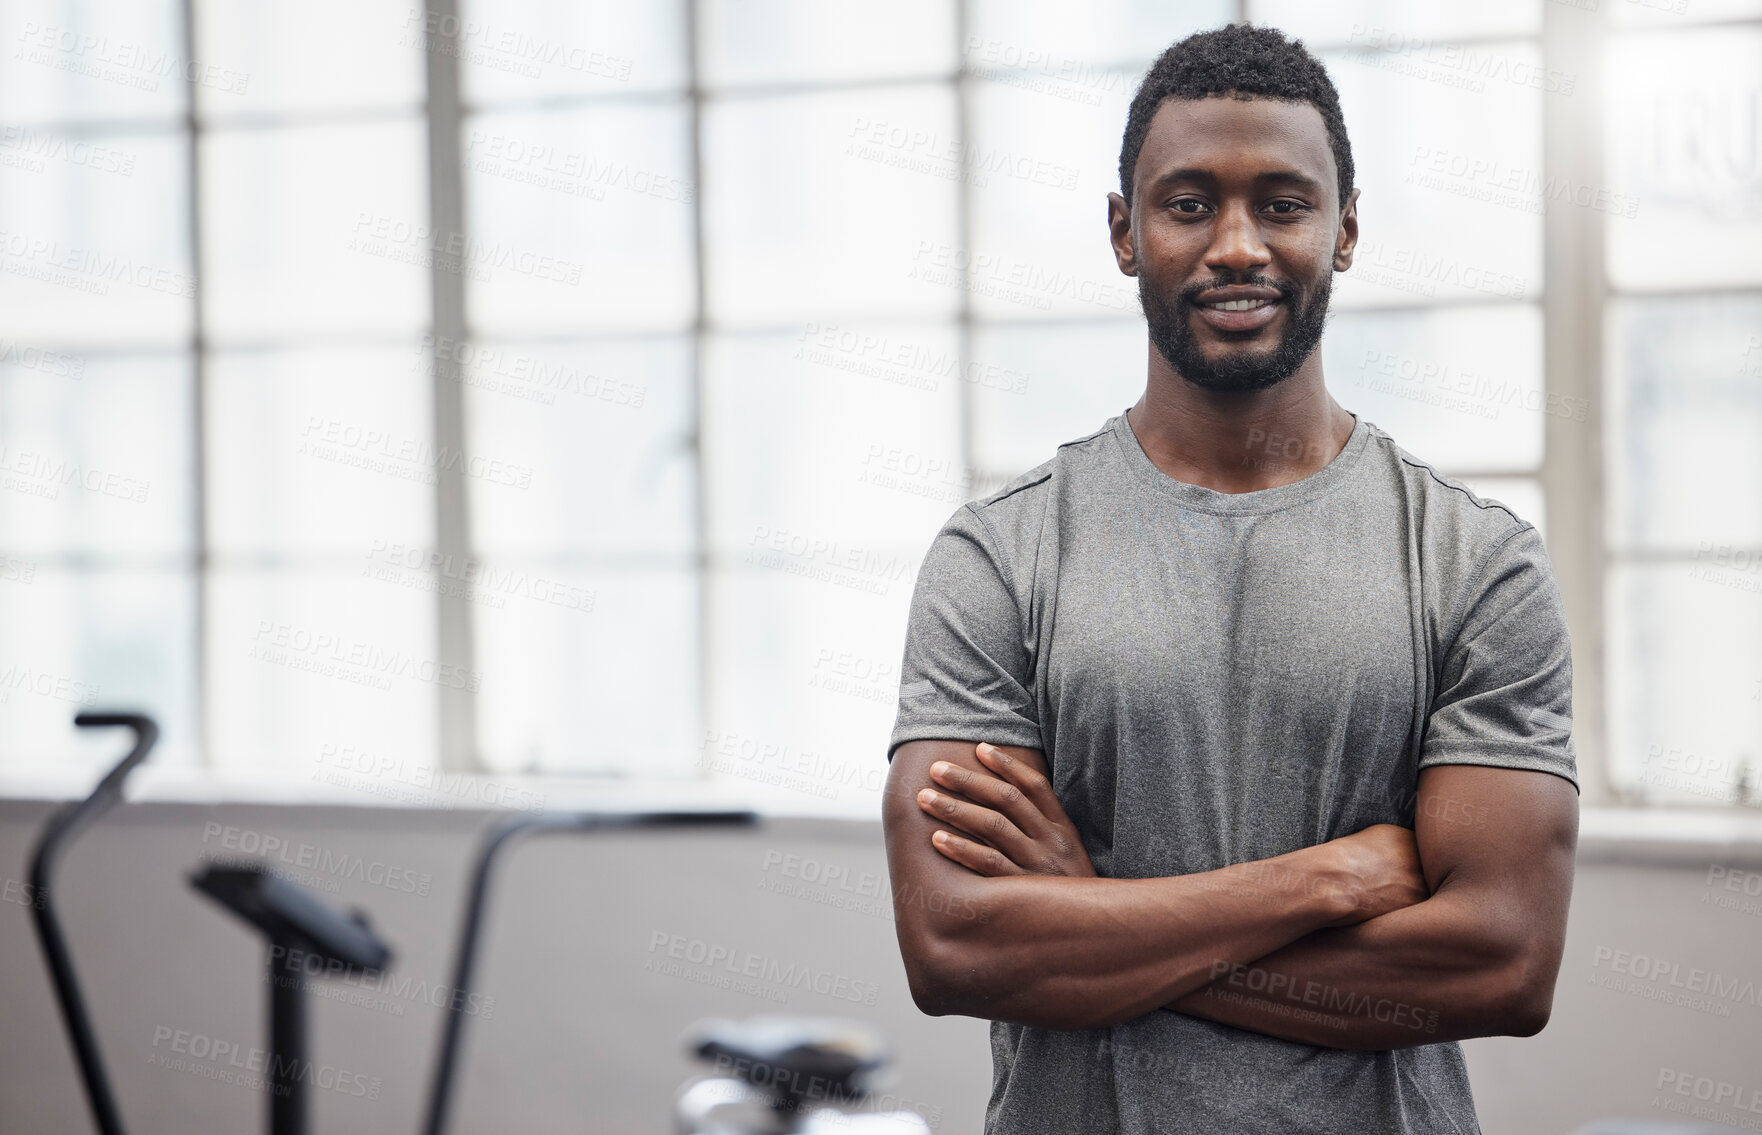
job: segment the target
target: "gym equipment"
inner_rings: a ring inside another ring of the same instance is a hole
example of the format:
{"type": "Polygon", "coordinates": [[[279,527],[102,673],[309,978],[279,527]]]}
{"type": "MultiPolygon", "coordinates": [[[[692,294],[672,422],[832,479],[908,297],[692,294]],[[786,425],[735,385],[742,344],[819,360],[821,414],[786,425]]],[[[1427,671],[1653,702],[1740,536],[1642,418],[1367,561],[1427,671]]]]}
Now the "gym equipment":
{"type": "Polygon", "coordinates": [[[133,713],[79,713],[74,724],[81,728],[127,727],[135,734],[130,751],[99,783],[84,800],[65,806],[50,817],[33,851],[29,876],[36,900],[33,908],[38,935],[77,1062],[95,1123],[101,1135],[122,1135],[123,1129],[54,904],[58,889],[51,884],[55,868],[75,838],[121,799],[122,785],[131,771],[144,761],[160,735],[157,725],[148,715],[133,713]]]}
{"type": "Polygon", "coordinates": [[[426,1116],[421,1131],[426,1135],[444,1135],[451,1098],[451,1089],[462,1040],[466,1006],[473,976],[483,916],[487,908],[491,871],[500,854],[518,836],[542,832],[581,832],[671,826],[702,827],[756,824],[758,815],[747,811],[719,811],[715,812],[680,812],[541,814],[509,818],[496,825],[485,838],[476,857],[457,943],[452,981],[453,996],[434,1065],[426,1116]]]}
{"type": "MultiPolygon", "coordinates": [[[[390,952],[374,937],[360,911],[342,918],[297,887],[256,865],[239,868],[209,867],[191,880],[196,887],[264,931],[270,940],[271,1034],[267,1056],[271,1074],[270,1124],[273,1135],[304,1135],[306,1127],[305,1087],[301,1071],[306,1065],[303,973],[295,957],[296,950],[334,960],[347,968],[385,968],[390,952]]],[[[54,870],[74,839],[120,800],[126,777],[145,760],[160,735],[153,719],[139,713],[80,713],[74,721],[79,728],[126,727],[134,731],[134,746],[83,801],[68,805],[50,817],[33,853],[30,872],[38,934],[99,1135],[123,1135],[124,1130],[55,907],[54,870]]]]}
{"type": "Polygon", "coordinates": [[[718,1073],[685,1085],[675,1102],[675,1132],[685,1135],[930,1135],[928,1123],[914,1111],[865,1112],[853,1110],[886,1085],[890,1053],[880,1033],[858,1021],[760,1015],[740,1021],[717,1019],[697,1023],[687,1034],[687,1049],[699,1058],[711,1062],[718,1073]]]}
{"type": "Polygon", "coordinates": [[[327,977],[388,968],[391,952],[373,933],[363,912],[356,910],[344,918],[311,896],[302,888],[272,874],[260,864],[237,867],[208,866],[190,879],[191,885],[263,932],[269,942],[270,1036],[266,1054],[271,1087],[269,1108],[271,1135],[305,1135],[308,1123],[305,991],[306,963],[313,959],[321,964],[327,977]]]}
{"type": "MultiPolygon", "coordinates": [[[[741,1021],[703,1021],[690,1032],[692,1052],[720,1073],[688,1083],[676,1099],[675,1118],[683,1135],[929,1135],[929,1127],[917,1113],[858,1111],[881,1086],[890,1055],[880,1035],[861,1022],[763,1016],[741,1021]]],[[[304,957],[322,960],[327,974],[385,969],[392,955],[359,910],[342,915],[262,865],[222,866],[208,864],[189,878],[191,885],[262,932],[269,943],[271,1100],[270,1125],[272,1135],[305,1135],[307,1112],[300,1071],[306,1064],[304,957]]],[[[61,808],[48,819],[32,855],[30,874],[38,935],[99,1135],[123,1135],[124,1129],[55,907],[54,869],[75,838],[121,799],[123,783],[154,747],[160,732],[151,717],[136,713],[80,713],[74,723],[81,728],[128,727],[135,744],[86,799],[61,808]]],[[[506,819],[491,827],[475,855],[454,952],[451,1004],[441,1029],[421,1132],[444,1135],[463,1043],[464,1023],[496,863],[517,838],[527,834],[755,824],[760,818],[751,811],[535,814],[506,819]]]]}

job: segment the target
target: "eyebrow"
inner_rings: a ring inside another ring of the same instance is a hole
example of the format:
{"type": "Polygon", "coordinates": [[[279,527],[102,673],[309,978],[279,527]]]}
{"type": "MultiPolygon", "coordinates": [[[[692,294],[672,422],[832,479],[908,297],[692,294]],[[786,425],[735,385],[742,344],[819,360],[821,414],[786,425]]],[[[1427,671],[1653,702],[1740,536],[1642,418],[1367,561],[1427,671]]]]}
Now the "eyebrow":
{"type": "MultiPolygon", "coordinates": [[[[1295,170],[1274,170],[1257,175],[1254,180],[1258,184],[1270,183],[1292,185],[1315,192],[1323,192],[1324,184],[1315,178],[1295,170]]],[[[1216,178],[1214,171],[1199,167],[1188,167],[1169,171],[1153,179],[1148,186],[1149,191],[1154,192],[1171,183],[1183,181],[1215,182],[1216,178]]]]}

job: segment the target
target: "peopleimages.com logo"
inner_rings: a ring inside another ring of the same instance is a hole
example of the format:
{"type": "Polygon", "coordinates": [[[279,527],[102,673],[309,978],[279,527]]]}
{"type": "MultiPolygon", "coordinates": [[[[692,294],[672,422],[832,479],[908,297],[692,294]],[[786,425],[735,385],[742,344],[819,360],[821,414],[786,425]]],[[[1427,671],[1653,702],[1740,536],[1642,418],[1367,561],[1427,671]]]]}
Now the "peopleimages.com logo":
{"type": "Polygon", "coordinates": [[[203,844],[215,842],[228,851],[261,858],[272,863],[301,869],[339,880],[352,880],[411,894],[428,895],[432,886],[432,874],[376,860],[368,861],[363,856],[336,853],[326,848],[213,821],[204,823],[203,844]]]}

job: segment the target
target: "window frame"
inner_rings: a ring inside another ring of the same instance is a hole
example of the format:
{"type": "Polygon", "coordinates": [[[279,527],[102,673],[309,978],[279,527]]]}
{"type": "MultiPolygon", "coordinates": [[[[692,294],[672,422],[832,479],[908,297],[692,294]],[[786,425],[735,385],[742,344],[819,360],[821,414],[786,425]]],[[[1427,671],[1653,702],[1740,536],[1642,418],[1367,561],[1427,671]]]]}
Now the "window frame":
{"type": "MultiPolygon", "coordinates": [[[[1652,294],[1618,290],[1607,280],[1604,217],[1589,209],[1551,209],[1544,213],[1542,315],[1545,389],[1593,407],[1588,423],[1547,414],[1540,469],[1496,474],[1539,478],[1547,511],[1549,550],[1573,633],[1576,733],[1585,805],[1673,809],[1620,791],[1610,765],[1606,690],[1612,658],[1606,628],[1608,580],[1619,564],[1657,561],[1662,553],[1616,548],[1608,541],[1605,467],[1613,440],[1604,411],[1612,396],[1606,332],[1613,301],[1652,294]]],[[[382,804],[379,800],[270,777],[246,784],[213,775],[208,628],[212,556],[207,503],[207,377],[212,345],[204,322],[202,150],[210,125],[188,88],[180,124],[53,120],[36,125],[74,135],[116,129],[181,130],[189,161],[187,230],[195,278],[189,352],[194,451],[191,468],[194,611],[195,771],[157,779],[176,798],[241,798],[382,804]]],[[[708,90],[702,83],[698,0],[682,0],[686,83],[657,97],[686,98],[692,208],[693,318],[680,334],[688,342],[694,503],[699,715],[707,725],[715,705],[713,575],[703,438],[705,344],[717,331],[707,311],[701,169],[704,107],[711,100],[778,91],[778,87],[708,90]]],[[[740,784],[714,781],[701,766],[697,777],[610,782],[591,777],[527,776],[487,772],[477,755],[478,698],[470,688],[439,688],[439,768],[514,783],[547,784],[554,795],[574,801],[700,798],[710,803],[744,798],[740,784]]],[[[465,100],[458,52],[425,49],[422,117],[426,133],[430,224],[437,231],[467,232],[462,143],[468,117],[479,109],[465,100]]],[[[1605,183],[1605,125],[1601,99],[1543,97],[1543,178],[1593,186],[1605,183]]],[[[1541,2],[1541,28],[1534,38],[1546,68],[1576,74],[1582,91],[1602,90],[1606,46],[1615,31],[1603,7],[1541,2]]],[[[437,552],[463,561],[474,555],[464,470],[456,465],[438,476],[433,499],[437,552]]],[[[432,270],[430,329],[434,341],[471,341],[464,274],[438,254],[432,270]]],[[[464,597],[440,588],[435,598],[438,662],[470,670],[476,656],[471,607],[464,597]]],[[[435,447],[463,450],[469,427],[464,384],[446,379],[436,367],[432,384],[435,447]]],[[[972,0],[954,0],[957,70],[932,80],[953,86],[960,137],[971,134],[974,85],[985,82],[959,51],[972,19],[972,0]]],[[[974,391],[959,385],[960,460],[984,484],[1007,473],[975,466],[974,391]]],[[[975,311],[971,289],[961,288],[954,320],[961,360],[971,359],[977,336],[998,322],[975,311]]],[[[966,246],[976,205],[971,180],[962,177],[957,194],[957,239],[966,246]]],[[[185,58],[196,58],[198,0],[180,0],[185,58]]],[[[459,15],[459,0],[425,0],[429,25],[459,15]]],[[[14,779],[74,794],[76,779],[55,775],[14,779]]],[[[852,809],[803,798],[800,815],[843,815],[852,809]]],[[[547,107],[634,96],[588,94],[545,100],[547,107]]],[[[1759,17],[1684,26],[1682,31],[1722,25],[1762,27],[1759,17]]],[[[1252,0],[1236,0],[1236,19],[1251,19],[1252,0]]],[[[920,85],[927,77],[914,74],[897,82],[920,85]]],[[[766,811],[794,812],[767,799],[766,811]]],[[[788,84],[790,90],[841,85],[788,84]]]]}

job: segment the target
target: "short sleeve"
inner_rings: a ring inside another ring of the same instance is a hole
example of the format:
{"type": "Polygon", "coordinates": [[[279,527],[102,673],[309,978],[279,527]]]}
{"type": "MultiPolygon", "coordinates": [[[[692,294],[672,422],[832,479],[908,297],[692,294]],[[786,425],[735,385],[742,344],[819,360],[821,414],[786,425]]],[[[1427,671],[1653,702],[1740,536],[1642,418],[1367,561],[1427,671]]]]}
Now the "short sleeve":
{"type": "Polygon", "coordinates": [[[996,539],[983,518],[970,506],[962,506],[935,537],[918,574],[911,602],[902,663],[898,710],[888,749],[889,762],[899,744],[920,739],[972,740],[1042,749],[1036,702],[1030,692],[1032,661],[1008,563],[999,556],[996,539]]]}
{"type": "Polygon", "coordinates": [[[1420,768],[1451,764],[1497,766],[1554,773],[1578,786],[1572,733],[1572,671],[1570,639],[1558,588],[1538,531],[1527,524],[1492,550],[1458,605],[1462,611],[1455,634],[1446,647],[1418,761],[1420,768]]]}

